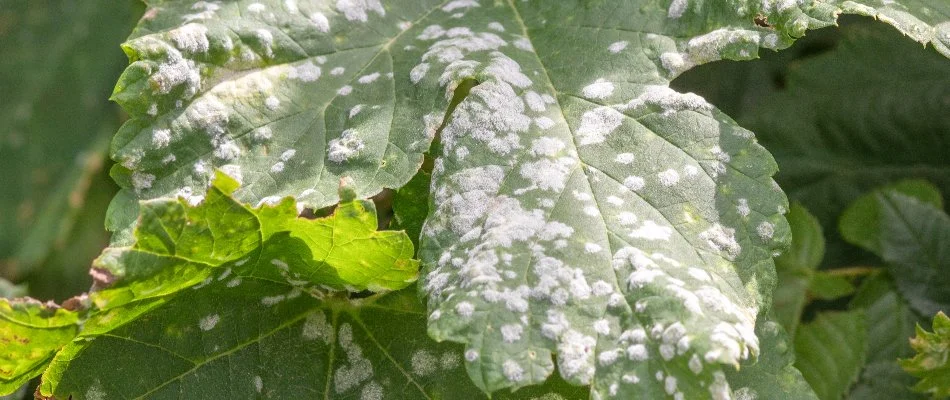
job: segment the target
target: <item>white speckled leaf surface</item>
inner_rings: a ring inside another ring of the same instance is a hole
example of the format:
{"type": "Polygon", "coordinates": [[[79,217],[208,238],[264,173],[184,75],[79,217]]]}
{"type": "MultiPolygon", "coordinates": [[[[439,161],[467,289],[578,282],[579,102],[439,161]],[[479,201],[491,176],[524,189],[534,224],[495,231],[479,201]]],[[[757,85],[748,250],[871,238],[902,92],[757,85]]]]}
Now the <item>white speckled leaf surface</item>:
{"type": "Polygon", "coordinates": [[[760,314],[767,312],[775,279],[772,256],[787,244],[786,197],[771,179],[777,165],[751,134],[697,95],[669,90],[669,80],[693,66],[718,59],[753,59],[760,48],[783,49],[808,29],[831,25],[837,12],[871,14],[947,54],[950,30],[948,5],[938,0],[906,7],[898,3],[774,1],[475,1],[154,1],[125,48],[133,62],[119,81],[114,97],[132,116],[113,142],[113,157],[122,164],[112,173],[127,189],[113,204],[112,228],[125,229],[136,215],[130,199],[181,196],[197,204],[217,167],[241,183],[234,196],[254,205],[293,195],[302,206],[315,208],[336,204],[339,178],[350,178],[360,198],[403,185],[415,174],[437,133],[440,145],[432,177],[430,212],[421,236],[422,291],[428,298],[430,337],[465,343],[464,363],[476,386],[487,392],[542,383],[556,369],[569,383],[590,385],[594,397],[730,398],[732,392],[724,371],[755,360],[762,349],[754,329],[760,314]],[[466,79],[477,83],[447,115],[455,90],[466,79]]]}

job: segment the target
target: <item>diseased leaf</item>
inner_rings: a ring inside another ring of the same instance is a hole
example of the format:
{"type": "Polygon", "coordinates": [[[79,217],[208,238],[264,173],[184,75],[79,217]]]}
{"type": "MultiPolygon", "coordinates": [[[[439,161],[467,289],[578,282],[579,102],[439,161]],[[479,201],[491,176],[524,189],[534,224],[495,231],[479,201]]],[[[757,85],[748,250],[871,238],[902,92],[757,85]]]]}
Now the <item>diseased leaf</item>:
{"type": "Polygon", "coordinates": [[[795,353],[790,339],[785,330],[775,321],[760,316],[756,328],[756,334],[759,339],[763,352],[755,363],[747,363],[738,371],[727,371],[727,377],[734,390],[734,398],[741,399],[749,398],[798,400],[817,399],[815,392],[797,369],[793,366],[795,359],[795,353]]]}
{"type": "Polygon", "coordinates": [[[14,392],[31,379],[41,374],[56,352],[74,338],[78,331],[78,315],[74,312],[63,309],[51,303],[44,303],[31,299],[20,299],[12,300],[0,298],[0,394],[4,394],[14,392]]]}
{"type": "Polygon", "coordinates": [[[747,131],[698,96],[671,91],[668,80],[695,65],[721,59],[751,59],[761,47],[782,49],[810,28],[830,25],[839,11],[878,14],[926,43],[945,29],[933,27],[894,6],[858,7],[858,3],[791,5],[754,2],[729,7],[680,0],[658,3],[419,1],[240,1],[223,3],[156,0],[125,48],[133,62],[120,81],[113,97],[133,115],[114,140],[113,156],[122,163],[112,174],[127,190],[113,204],[112,226],[122,229],[137,215],[130,199],[181,196],[198,201],[216,166],[237,178],[236,199],[260,206],[290,194],[303,206],[315,208],[337,203],[337,179],[350,178],[358,198],[403,185],[415,174],[435,134],[441,137],[432,177],[430,215],[423,230],[420,254],[428,270],[423,290],[429,297],[429,334],[436,339],[464,342],[467,373],[484,392],[545,382],[554,370],[555,352],[560,373],[571,384],[592,384],[593,396],[703,398],[728,396],[731,390],[723,370],[755,358],[761,350],[754,329],[758,313],[767,311],[775,279],[771,257],[787,244],[786,199],[771,179],[776,164],[747,131]],[[758,17],[768,18],[769,28],[755,25],[758,17]]]}
{"type": "Polygon", "coordinates": [[[900,368],[897,362],[898,357],[910,357],[913,353],[907,339],[913,335],[915,323],[927,323],[922,317],[915,313],[897,291],[890,277],[885,273],[881,272],[868,277],[857,291],[848,307],[863,309],[866,317],[867,334],[868,340],[866,366],[858,382],[850,393],[848,398],[859,400],[919,399],[924,397],[909,390],[914,383],[914,378],[900,368]]]}
{"type": "Polygon", "coordinates": [[[839,400],[857,379],[865,363],[867,347],[867,338],[865,316],[861,310],[845,312],[827,312],[819,314],[813,321],[799,326],[795,339],[796,366],[821,400],[839,400]]]}

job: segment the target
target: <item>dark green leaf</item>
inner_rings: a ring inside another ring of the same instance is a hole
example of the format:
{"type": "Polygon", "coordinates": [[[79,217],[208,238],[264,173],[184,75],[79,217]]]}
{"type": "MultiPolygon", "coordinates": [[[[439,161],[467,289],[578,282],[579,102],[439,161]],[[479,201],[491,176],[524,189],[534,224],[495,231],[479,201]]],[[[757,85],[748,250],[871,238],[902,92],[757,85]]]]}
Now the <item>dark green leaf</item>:
{"type": "Polygon", "coordinates": [[[819,314],[813,321],[799,326],[795,339],[796,366],[817,394],[821,400],[838,400],[846,393],[858,377],[865,364],[867,347],[867,336],[864,312],[859,310],[846,312],[828,312],[819,314]]]}

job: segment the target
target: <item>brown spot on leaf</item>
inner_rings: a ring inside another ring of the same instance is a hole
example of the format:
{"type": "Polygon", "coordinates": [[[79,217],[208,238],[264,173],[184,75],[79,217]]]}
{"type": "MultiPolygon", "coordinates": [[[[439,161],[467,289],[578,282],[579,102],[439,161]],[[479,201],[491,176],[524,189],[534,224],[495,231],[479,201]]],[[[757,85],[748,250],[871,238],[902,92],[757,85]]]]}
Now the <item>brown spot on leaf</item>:
{"type": "Polygon", "coordinates": [[[110,286],[115,280],[115,276],[111,272],[104,268],[92,267],[89,272],[93,279],[94,287],[97,288],[102,288],[110,286]]]}

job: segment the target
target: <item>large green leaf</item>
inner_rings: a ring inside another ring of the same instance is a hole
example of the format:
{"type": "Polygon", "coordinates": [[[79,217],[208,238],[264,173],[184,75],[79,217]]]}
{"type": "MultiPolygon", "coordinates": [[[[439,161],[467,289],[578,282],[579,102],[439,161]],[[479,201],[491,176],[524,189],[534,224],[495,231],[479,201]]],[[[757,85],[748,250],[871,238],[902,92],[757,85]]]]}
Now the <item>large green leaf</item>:
{"type": "MultiPolygon", "coordinates": [[[[106,203],[92,201],[100,194],[110,198],[114,193],[114,185],[96,188],[95,176],[103,169],[109,138],[119,125],[119,110],[105,99],[123,67],[123,57],[117,46],[135,23],[135,14],[143,8],[131,1],[112,1],[103,3],[39,0],[26,2],[5,2],[0,9],[0,96],[0,192],[0,274],[18,281],[30,280],[32,284],[48,278],[84,284],[88,288],[88,279],[82,279],[88,265],[109,238],[101,223],[106,203]],[[75,241],[73,225],[86,214],[96,215],[94,229],[84,230],[84,241],[75,241]],[[73,263],[62,263],[49,259],[68,254],[73,263]]],[[[55,294],[53,288],[37,294],[55,294]]]]}
{"type": "Polygon", "coordinates": [[[929,394],[935,398],[945,398],[950,397],[950,319],[942,312],[938,312],[934,317],[932,322],[933,332],[927,332],[918,325],[916,329],[916,336],[910,340],[911,345],[917,353],[913,358],[900,361],[900,365],[907,371],[922,379],[913,387],[918,392],[929,394]]]}
{"type": "Polygon", "coordinates": [[[306,207],[335,204],[337,179],[348,176],[360,197],[405,184],[415,172],[437,131],[442,143],[433,172],[432,201],[420,252],[429,273],[423,289],[429,296],[429,333],[433,338],[467,343],[466,366],[477,386],[488,392],[543,382],[553,372],[556,352],[560,374],[574,384],[592,384],[597,395],[715,397],[730,391],[721,366],[736,366],[760,353],[754,329],[758,312],[767,310],[775,280],[771,257],[787,243],[786,200],[771,179],[776,164],[749,133],[699,97],[669,90],[669,80],[692,66],[724,58],[753,59],[759,47],[784,48],[810,28],[831,25],[837,12],[879,13],[923,42],[934,39],[936,21],[915,20],[896,5],[859,8],[858,3],[797,5],[753,2],[728,6],[684,1],[599,2],[411,1],[342,0],[332,1],[155,2],[125,48],[133,61],[113,95],[133,116],[114,140],[113,156],[124,165],[112,172],[127,189],[114,203],[113,227],[122,229],[137,215],[129,199],[182,195],[199,202],[213,167],[220,167],[241,181],[236,198],[256,205],[290,194],[306,207]],[[451,109],[456,87],[474,80],[478,84],[451,109]],[[771,27],[756,26],[756,16],[767,17],[771,27]]]}
{"type": "Polygon", "coordinates": [[[45,304],[32,299],[18,299],[14,300],[0,299],[0,394],[12,393],[32,378],[41,374],[56,352],[74,338],[78,330],[78,315],[74,312],[63,309],[53,304],[45,304]]]}
{"type": "Polygon", "coordinates": [[[839,400],[857,379],[865,364],[867,348],[867,338],[865,317],[862,310],[846,312],[828,312],[819,314],[814,320],[799,326],[795,339],[796,365],[821,400],[839,400]]]}
{"type": "Polygon", "coordinates": [[[914,334],[915,323],[926,323],[924,319],[913,311],[906,301],[897,291],[890,277],[885,273],[881,272],[868,277],[862,284],[848,307],[863,309],[866,319],[868,345],[867,350],[866,366],[858,382],[850,393],[848,399],[863,400],[918,399],[923,397],[910,391],[909,387],[914,384],[914,378],[900,368],[897,362],[898,358],[911,356],[913,352],[907,340],[914,334]]]}

